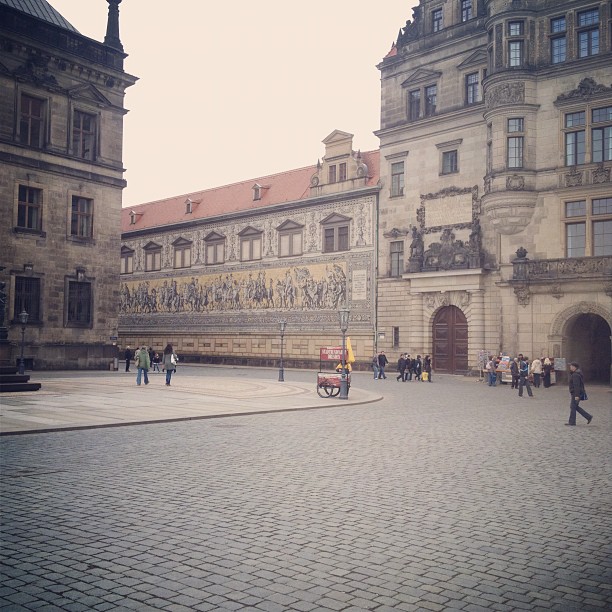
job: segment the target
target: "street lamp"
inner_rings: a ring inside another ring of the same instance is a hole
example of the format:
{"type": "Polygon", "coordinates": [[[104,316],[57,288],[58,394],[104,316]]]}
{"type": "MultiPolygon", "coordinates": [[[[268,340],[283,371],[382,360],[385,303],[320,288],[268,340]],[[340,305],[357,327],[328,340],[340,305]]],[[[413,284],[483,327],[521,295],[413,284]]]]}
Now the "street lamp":
{"type": "Polygon", "coordinates": [[[348,327],[350,312],[350,310],[345,306],[338,311],[340,328],[342,333],[342,367],[339,399],[348,399],[348,385],[346,363],[346,334],[348,327]]]}
{"type": "Polygon", "coordinates": [[[284,382],[284,378],[283,355],[283,342],[285,329],[287,323],[285,319],[279,322],[280,334],[281,334],[280,357],[280,363],[278,381],[280,382],[284,382]]]}
{"type": "Polygon", "coordinates": [[[21,352],[18,373],[23,376],[25,372],[24,351],[25,337],[25,332],[26,326],[28,319],[28,313],[23,309],[21,313],[18,315],[21,326],[21,352]]]}

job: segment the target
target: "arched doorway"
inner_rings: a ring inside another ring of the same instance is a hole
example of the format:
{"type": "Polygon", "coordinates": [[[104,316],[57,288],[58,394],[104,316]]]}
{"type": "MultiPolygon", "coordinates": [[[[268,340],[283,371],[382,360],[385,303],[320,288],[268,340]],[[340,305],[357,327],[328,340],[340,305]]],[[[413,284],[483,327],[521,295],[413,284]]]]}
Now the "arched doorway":
{"type": "Polygon", "coordinates": [[[466,317],[460,309],[455,306],[448,306],[439,310],[433,321],[433,367],[437,372],[448,373],[465,373],[468,369],[468,325],[466,317]]]}
{"type": "Polygon", "coordinates": [[[610,384],[610,373],[612,354],[610,337],[612,332],[610,326],[604,318],[594,313],[583,313],[574,317],[567,323],[566,330],[567,348],[566,352],[568,361],[578,361],[584,374],[585,381],[610,384]]]}

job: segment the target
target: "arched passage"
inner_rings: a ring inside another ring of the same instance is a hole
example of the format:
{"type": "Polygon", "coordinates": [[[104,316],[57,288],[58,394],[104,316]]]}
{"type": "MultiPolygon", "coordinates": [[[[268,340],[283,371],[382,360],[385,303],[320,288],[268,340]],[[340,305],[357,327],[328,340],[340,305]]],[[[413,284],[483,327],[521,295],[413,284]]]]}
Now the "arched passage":
{"type": "Polygon", "coordinates": [[[434,367],[437,372],[448,373],[465,373],[468,369],[468,325],[466,317],[457,306],[447,306],[439,310],[435,316],[432,329],[433,343],[433,350],[432,354],[434,367]]]}
{"type": "Polygon", "coordinates": [[[610,337],[612,333],[610,326],[604,318],[595,313],[580,313],[568,321],[565,332],[568,360],[579,362],[586,381],[610,384],[612,353],[610,337]]]}

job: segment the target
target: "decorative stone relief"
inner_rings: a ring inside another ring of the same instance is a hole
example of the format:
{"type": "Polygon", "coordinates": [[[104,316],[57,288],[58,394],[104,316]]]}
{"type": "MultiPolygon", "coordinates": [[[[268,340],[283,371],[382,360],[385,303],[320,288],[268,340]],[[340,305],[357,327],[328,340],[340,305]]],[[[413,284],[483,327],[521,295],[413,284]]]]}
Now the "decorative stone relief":
{"type": "Polygon", "coordinates": [[[596,184],[604,183],[606,182],[610,182],[610,177],[611,171],[609,167],[607,168],[601,163],[592,173],[592,182],[596,184]]]}
{"type": "Polygon", "coordinates": [[[577,99],[587,100],[597,94],[607,94],[612,93],[612,87],[608,87],[597,83],[592,77],[586,77],[581,80],[577,88],[569,92],[562,94],[557,97],[556,102],[570,101],[574,101],[577,99]]]}
{"type": "Polygon", "coordinates": [[[530,296],[531,294],[528,285],[515,285],[514,288],[514,292],[517,298],[518,303],[525,308],[529,304],[530,300],[530,296]]]}
{"type": "Polygon", "coordinates": [[[565,186],[568,187],[579,186],[583,184],[583,176],[582,172],[578,171],[576,167],[573,167],[571,171],[565,175],[565,186]]]}
{"type": "Polygon", "coordinates": [[[401,237],[405,237],[409,234],[409,230],[396,228],[394,227],[389,231],[382,234],[386,238],[396,240],[401,237]]]}
{"type": "Polygon", "coordinates": [[[431,311],[451,305],[457,306],[461,309],[465,309],[471,302],[471,294],[467,291],[447,291],[445,292],[428,292],[423,294],[423,301],[426,308],[431,311]]]}
{"type": "Polygon", "coordinates": [[[506,189],[513,191],[522,191],[525,187],[525,181],[524,177],[516,174],[506,177],[506,189]]]}
{"type": "Polygon", "coordinates": [[[604,288],[604,292],[607,296],[612,298],[612,282],[611,282],[604,288]]]}
{"type": "Polygon", "coordinates": [[[487,109],[492,109],[504,105],[519,104],[523,104],[525,100],[525,86],[524,82],[512,82],[498,85],[487,92],[485,103],[487,109]]]}
{"type": "Polygon", "coordinates": [[[551,287],[551,295],[558,300],[564,296],[564,292],[563,292],[560,284],[556,284],[551,287]]]}
{"type": "Polygon", "coordinates": [[[484,178],[484,193],[488,195],[491,191],[492,187],[492,177],[488,176],[484,178]]]}

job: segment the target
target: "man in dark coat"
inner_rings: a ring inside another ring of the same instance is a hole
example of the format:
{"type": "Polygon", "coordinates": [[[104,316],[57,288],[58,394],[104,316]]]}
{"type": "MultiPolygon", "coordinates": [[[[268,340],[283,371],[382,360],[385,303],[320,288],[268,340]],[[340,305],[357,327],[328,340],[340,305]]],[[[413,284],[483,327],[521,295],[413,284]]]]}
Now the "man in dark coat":
{"type": "Polygon", "coordinates": [[[406,360],[405,355],[406,354],[402,353],[399,358],[398,361],[398,367],[397,365],[398,373],[398,377],[397,375],[396,379],[399,383],[400,379],[403,383],[404,380],[406,367],[406,360]]]}
{"type": "Polygon", "coordinates": [[[130,364],[134,356],[134,354],[129,345],[126,347],[125,354],[125,371],[128,372],[130,371],[130,364]]]}
{"type": "Polygon", "coordinates": [[[379,379],[386,379],[385,368],[388,363],[388,359],[387,359],[385,354],[384,351],[380,351],[379,356],[378,354],[379,375],[379,379]]]}
{"type": "Polygon", "coordinates": [[[570,371],[569,382],[569,390],[571,397],[569,422],[564,424],[570,426],[576,426],[576,412],[580,413],[587,421],[587,425],[591,422],[593,417],[587,412],[579,406],[579,402],[583,399],[585,392],[583,373],[581,372],[579,364],[576,362],[571,362],[569,366],[570,371]]]}

